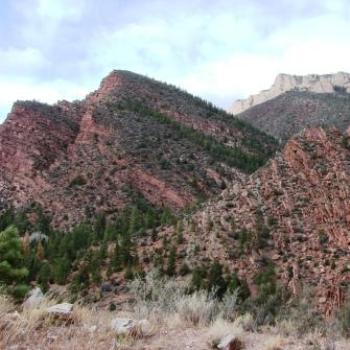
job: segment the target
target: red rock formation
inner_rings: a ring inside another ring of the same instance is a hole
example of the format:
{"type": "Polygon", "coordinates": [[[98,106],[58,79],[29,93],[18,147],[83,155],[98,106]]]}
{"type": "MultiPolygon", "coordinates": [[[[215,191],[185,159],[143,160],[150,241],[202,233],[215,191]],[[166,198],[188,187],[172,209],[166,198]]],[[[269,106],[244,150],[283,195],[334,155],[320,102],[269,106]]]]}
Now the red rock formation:
{"type": "MultiPolygon", "coordinates": [[[[344,146],[344,135],[335,129],[326,131],[320,128],[307,130],[288,142],[281,153],[262,168],[245,180],[232,186],[223,192],[219,199],[211,201],[205,208],[194,215],[186,227],[186,237],[188,247],[198,246],[195,254],[188,248],[187,260],[193,264],[204,263],[207,257],[221,260],[229,269],[238,271],[241,276],[247,280],[254,291],[255,277],[261,269],[261,261],[270,261],[275,267],[275,271],[279,281],[297,294],[303,287],[313,287],[322,309],[328,314],[343,302],[345,289],[350,283],[350,268],[349,264],[350,252],[350,226],[349,222],[350,206],[350,150],[344,146]],[[247,241],[243,241],[241,237],[243,230],[247,235],[247,241]],[[261,236],[267,230],[270,234],[270,238],[261,236]]],[[[172,232],[164,232],[168,237],[172,232]]]]}
{"type": "Polygon", "coordinates": [[[130,72],[114,71],[103,80],[98,90],[88,95],[84,101],[71,103],[62,101],[53,106],[32,102],[17,102],[4,124],[0,126],[0,210],[6,203],[17,208],[32,202],[39,202],[46,211],[52,215],[54,225],[63,228],[84,219],[87,214],[102,210],[112,214],[131,202],[128,190],[139,192],[153,205],[169,207],[178,210],[196,202],[197,196],[217,194],[224,183],[244,175],[214,158],[206,148],[176,131],[175,127],[148,115],[145,111],[152,110],[164,114],[181,125],[191,126],[203,135],[209,135],[221,144],[231,142],[248,154],[254,154],[254,149],[265,158],[276,146],[272,139],[252,128],[243,126],[207,104],[175,88],[130,72]],[[251,146],[246,140],[253,137],[259,146],[251,146]]]}

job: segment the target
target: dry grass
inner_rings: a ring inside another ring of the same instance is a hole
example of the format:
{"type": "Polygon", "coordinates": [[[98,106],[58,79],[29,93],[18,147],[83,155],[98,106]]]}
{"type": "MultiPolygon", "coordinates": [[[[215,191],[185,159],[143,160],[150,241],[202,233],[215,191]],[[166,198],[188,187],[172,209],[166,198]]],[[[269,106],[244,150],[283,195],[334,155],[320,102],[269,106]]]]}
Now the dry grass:
{"type": "Polygon", "coordinates": [[[208,328],[207,333],[206,335],[208,340],[207,341],[211,348],[217,348],[217,346],[224,337],[228,335],[233,334],[238,338],[243,338],[244,331],[241,327],[236,325],[221,318],[217,318],[208,328]]]}
{"type": "Polygon", "coordinates": [[[77,305],[68,319],[58,319],[50,315],[46,312],[46,308],[57,303],[51,299],[44,299],[37,308],[27,309],[20,312],[16,311],[14,306],[10,299],[0,296],[0,327],[1,331],[0,336],[0,349],[6,349],[15,344],[25,346],[32,348],[61,349],[86,349],[91,347],[96,349],[109,343],[112,347],[115,338],[113,333],[109,328],[109,318],[107,313],[99,311],[98,313],[91,309],[81,307],[77,305]]]}
{"type": "Polygon", "coordinates": [[[186,348],[201,349],[214,349],[226,335],[235,335],[248,349],[257,350],[348,350],[347,342],[335,337],[336,332],[331,327],[327,333],[322,329],[305,332],[305,337],[298,336],[299,329],[292,317],[288,323],[284,317],[284,324],[262,328],[257,333],[256,322],[251,314],[238,315],[234,294],[228,296],[221,302],[203,292],[188,294],[186,284],[179,284],[174,281],[160,280],[151,275],[144,281],[133,281],[130,287],[136,300],[132,311],[116,313],[79,305],[75,305],[67,323],[46,314],[46,307],[55,304],[55,300],[46,299],[35,309],[22,311],[11,302],[7,297],[0,295],[0,349],[9,349],[15,345],[21,345],[23,349],[43,349],[47,350],[70,349],[78,350],[87,349],[119,349],[130,350],[145,349],[149,350],[170,348],[177,350],[186,348]],[[129,318],[141,322],[127,334],[118,334],[111,329],[111,320],[115,317],[129,318]]]}
{"type": "Polygon", "coordinates": [[[284,349],[286,343],[286,339],[283,336],[279,335],[271,335],[267,337],[265,342],[264,343],[264,350],[280,350],[284,349]]]}

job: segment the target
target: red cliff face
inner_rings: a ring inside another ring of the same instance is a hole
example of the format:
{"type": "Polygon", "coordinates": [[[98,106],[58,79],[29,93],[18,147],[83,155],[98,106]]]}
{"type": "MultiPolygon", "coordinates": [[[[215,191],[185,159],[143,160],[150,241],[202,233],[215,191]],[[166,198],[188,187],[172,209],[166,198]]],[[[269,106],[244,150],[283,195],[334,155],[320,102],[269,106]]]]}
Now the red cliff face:
{"type": "Polygon", "coordinates": [[[208,196],[218,193],[225,184],[244,175],[214,155],[206,143],[200,144],[202,138],[209,134],[221,148],[229,144],[242,147],[242,151],[250,155],[255,152],[265,158],[276,146],[270,138],[254,129],[241,127],[232,122],[231,117],[225,119],[220,111],[186,93],[168,85],[128,72],[114,71],[103,80],[98,90],[88,95],[84,101],[71,103],[63,101],[51,106],[35,102],[17,102],[8,118],[0,128],[0,185],[1,207],[5,202],[18,208],[37,201],[53,218],[53,223],[56,227],[65,228],[98,211],[104,211],[111,215],[130,203],[130,190],[138,193],[155,206],[168,207],[179,210],[196,202],[198,197],[208,196]],[[182,132],[181,126],[197,130],[196,141],[191,134],[182,132]],[[257,146],[246,143],[254,136],[257,146]]]}
{"type": "MultiPolygon", "coordinates": [[[[187,249],[187,260],[197,263],[206,257],[220,260],[232,270],[237,271],[241,277],[246,278],[253,291],[255,287],[255,277],[261,270],[263,265],[262,261],[272,261],[278,279],[296,293],[303,287],[314,287],[321,307],[327,314],[342,301],[345,291],[350,282],[349,248],[350,240],[350,149],[344,142],[344,135],[334,129],[327,131],[320,128],[307,130],[302,134],[290,140],[280,154],[246,180],[235,184],[223,192],[218,201],[213,201],[195,215],[186,227],[187,249]],[[190,253],[193,246],[198,246],[195,254],[190,253]]],[[[172,233],[167,231],[167,236],[172,233]]]]}

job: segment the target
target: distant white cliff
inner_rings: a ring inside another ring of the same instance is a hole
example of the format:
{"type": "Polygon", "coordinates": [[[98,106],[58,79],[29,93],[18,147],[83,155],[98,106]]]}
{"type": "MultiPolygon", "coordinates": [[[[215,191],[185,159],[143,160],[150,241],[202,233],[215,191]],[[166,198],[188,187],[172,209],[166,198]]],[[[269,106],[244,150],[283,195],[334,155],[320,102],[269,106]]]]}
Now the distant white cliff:
{"type": "Polygon", "coordinates": [[[259,94],[253,95],[246,99],[238,100],[235,102],[229,110],[230,113],[237,114],[241,113],[249,108],[264,102],[288,91],[308,91],[318,93],[331,93],[337,91],[341,91],[350,93],[350,73],[339,72],[338,73],[321,75],[313,74],[302,76],[284,74],[280,74],[276,77],[275,81],[270,89],[261,91],[259,94]]]}

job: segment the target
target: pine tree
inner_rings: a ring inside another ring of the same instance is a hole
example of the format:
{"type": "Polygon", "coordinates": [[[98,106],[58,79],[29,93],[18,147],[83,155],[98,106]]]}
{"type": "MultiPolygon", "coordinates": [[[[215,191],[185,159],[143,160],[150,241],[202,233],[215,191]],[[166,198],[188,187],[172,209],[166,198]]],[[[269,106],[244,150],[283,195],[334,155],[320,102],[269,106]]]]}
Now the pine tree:
{"type": "Polygon", "coordinates": [[[14,218],[14,225],[18,228],[19,232],[26,232],[30,226],[26,213],[22,212],[19,212],[14,218]]]}
{"type": "Polygon", "coordinates": [[[10,226],[0,233],[0,283],[4,283],[6,285],[16,284],[23,282],[28,275],[28,271],[24,264],[24,259],[22,253],[22,247],[17,228],[14,226],[10,226]]]}
{"type": "Polygon", "coordinates": [[[247,282],[243,280],[239,279],[238,275],[235,273],[233,273],[229,282],[228,286],[228,290],[232,293],[236,291],[238,291],[238,297],[240,301],[244,301],[246,299],[250,296],[250,291],[247,282]]]}
{"type": "Polygon", "coordinates": [[[44,291],[47,291],[49,287],[49,283],[51,278],[51,268],[48,262],[44,262],[41,267],[39,273],[38,277],[38,281],[44,291]]]}
{"type": "Polygon", "coordinates": [[[227,283],[224,278],[223,275],[223,267],[219,262],[215,261],[210,267],[208,275],[208,291],[215,291],[216,297],[217,295],[220,299],[226,291],[227,287],[227,283]]]}
{"type": "Polygon", "coordinates": [[[105,241],[113,241],[117,239],[117,231],[114,225],[108,225],[105,231],[104,238],[105,241]]]}
{"type": "Polygon", "coordinates": [[[37,258],[35,252],[32,251],[28,256],[25,256],[25,260],[24,264],[28,270],[29,272],[28,276],[27,277],[27,281],[32,281],[36,280],[38,274],[40,269],[41,264],[39,260],[37,258]]]}
{"type": "Polygon", "coordinates": [[[144,225],[146,229],[150,229],[154,227],[156,224],[156,219],[155,215],[154,210],[148,210],[145,215],[144,220],[144,225]]]}
{"type": "Polygon", "coordinates": [[[38,231],[40,231],[40,232],[48,235],[51,231],[50,223],[51,221],[49,217],[45,215],[42,208],[40,206],[37,210],[38,220],[37,218],[36,226],[38,231]]]}
{"type": "Polygon", "coordinates": [[[52,270],[52,274],[55,282],[58,284],[63,285],[66,281],[66,279],[70,271],[70,264],[67,258],[66,257],[62,257],[55,260],[52,270]]]}
{"type": "Polygon", "coordinates": [[[176,270],[176,249],[173,245],[170,250],[169,256],[168,257],[167,268],[166,272],[168,276],[172,276],[175,274],[176,270]]]}
{"type": "Polygon", "coordinates": [[[129,229],[128,231],[129,235],[134,235],[140,228],[140,215],[139,211],[137,207],[133,207],[130,216],[129,229]]]}
{"type": "Polygon", "coordinates": [[[106,227],[106,219],[105,214],[101,212],[96,215],[96,218],[94,230],[97,238],[100,239],[102,239],[103,238],[106,227]]]}
{"type": "Polygon", "coordinates": [[[136,249],[134,243],[131,238],[129,233],[125,233],[121,238],[120,247],[120,260],[122,264],[123,267],[129,266],[136,263],[137,258],[136,255],[136,249]]]}
{"type": "Polygon", "coordinates": [[[160,222],[162,226],[169,225],[174,223],[174,218],[172,214],[170,209],[169,208],[165,208],[163,211],[161,218],[161,222],[160,222]]]}
{"type": "Polygon", "coordinates": [[[107,258],[108,252],[108,245],[106,241],[105,242],[104,240],[100,246],[99,255],[99,259],[101,262],[105,259],[107,258]]]}
{"type": "Polygon", "coordinates": [[[111,263],[111,267],[112,265],[113,270],[117,272],[121,270],[122,266],[122,263],[120,255],[120,248],[119,243],[117,240],[116,242],[112,258],[111,263]]]}
{"type": "Polygon", "coordinates": [[[192,276],[191,285],[194,290],[198,290],[204,287],[205,277],[206,279],[207,272],[206,268],[202,267],[195,267],[192,272],[192,276]]]}
{"type": "Polygon", "coordinates": [[[176,231],[177,235],[177,244],[182,244],[184,240],[183,235],[183,224],[182,220],[179,220],[177,223],[176,231]]]}
{"type": "Polygon", "coordinates": [[[15,215],[14,214],[14,210],[11,208],[10,208],[0,215],[0,231],[2,231],[6,229],[7,227],[11,226],[14,222],[15,215]]]}

